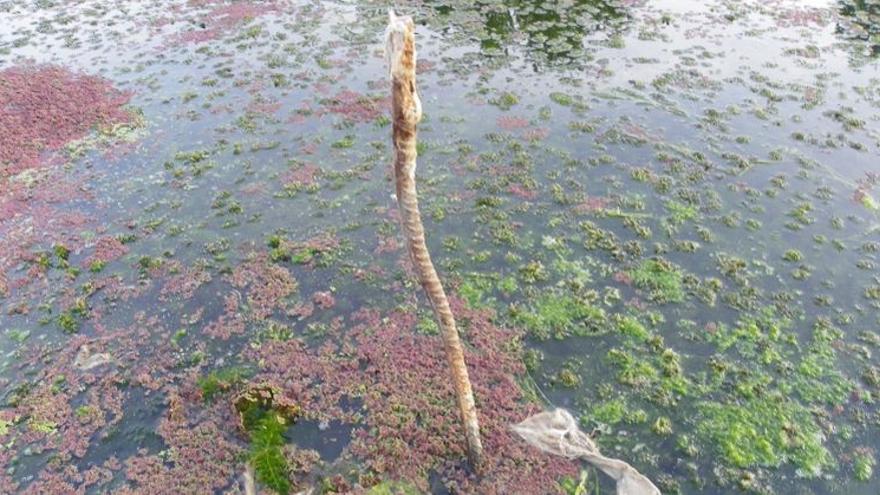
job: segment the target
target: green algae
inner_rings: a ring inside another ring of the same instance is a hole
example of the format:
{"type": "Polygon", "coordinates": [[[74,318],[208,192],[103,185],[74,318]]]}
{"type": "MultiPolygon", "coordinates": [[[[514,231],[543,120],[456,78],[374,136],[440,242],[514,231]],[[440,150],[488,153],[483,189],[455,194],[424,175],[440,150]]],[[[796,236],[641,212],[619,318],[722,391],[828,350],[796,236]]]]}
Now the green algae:
{"type": "Polygon", "coordinates": [[[670,436],[673,432],[673,428],[671,419],[665,416],[662,416],[657,418],[651,426],[651,430],[656,434],[663,437],[670,436]]]}
{"type": "Polygon", "coordinates": [[[622,334],[639,342],[646,342],[651,336],[651,332],[636,318],[632,316],[616,314],[611,317],[616,329],[622,334]]]}
{"type": "Polygon", "coordinates": [[[773,308],[765,307],[757,315],[744,317],[732,328],[722,323],[717,325],[713,331],[707,334],[708,340],[716,344],[721,353],[733,347],[744,357],[750,360],[755,360],[763,364],[771,364],[783,360],[783,350],[778,346],[783,343],[790,347],[796,345],[795,336],[787,331],[792,328],[791,320],[777,315],[773,308]]]}
{"type": "Polygon", "coordinates": [[[681,303],[685,297],[682,281],[682,274],[680,270],[670,263],[661,259],[650,259],[644,261],[637,266],[629,270],[628,273],[636,287],[647,291],[652,301],[660,303],[681,303]]]}
{"type": "Polygon", "coordinates": [[[205,376],[198,378],[196,383],[200,390],[204,401],[209,402],[214,400],[221,394],[231,390],[241,384],[249,374],[248,370],[240,367],[232,367],[214,371],[205,376]]]}
{"type": "Polygon", "coordinates": [[[345,149],[353,147],[355,143],[355,136],[351,135],[347,135],[332,143],[331,146],[332,148],[341,149],[345,149]]]}
{"type": "Polygon", "coordinates": [[[619,383],[629,386],[643,398],[660,406],[672,406],[676,404],[684,397],[693,395],[694,391],[691,381],[683,372],[680,355],[671,349],[662,347],[662,339],[658,337],[652,337],[646,342],[651,351],[646,354],[645,349],[629,348],[614,348],[608,351],[605,358],[614,370],[619,383]]]}
{"type": "Polygon", "coordinates": [[[31,418],[27,423],[28,427],[33,431],[38,433],[42,433],[48,435],[54,435],[58,430],[58,425],[56,422],[37,419],[38,418],[31,418]]]}
{"type": "Polygon", "coordinates": [[[855,479],[862,482],[868,482],[873,476],[874,468],[876,461],[873,455],[867,452],[861,452],[856,454],[853,460],[853,470],[855,479]]]}
{"type": "Polygon", "coordinates": [[[599,483],[598,476],[592,476],[593,482],[592,488],[589,483],[591,478],[587,470],[581,470],[580,474],[578,478],[569,477],[565,477],[559,481],[559,488],[564,495],[588,495],[591,493],[598,495],[601,493],[599,483]]]}
{"type": "Polygon", "coordinates": [[[785,463],[791,463],[805,476],[815,477],[834,465],[831,455],[824,445],[824,434],[814,420],[810,411],[795,401],[778,395],[752,399],[742,403],[703,403],[698,405],[699,415],[696,432],[703,440],[714,447],[725,464],[738,468],[777,467],[785,463]]]}
{"type": "Polygon", "coordinates": [[[385,480],[367,490],[367,495],[419,495],[421,492],[414,486],[404,481],[385,480]]]}
{"type": "Polygon", "coordinates": [[[284,435],[288,427],[301,413],[300,408],[283,400],[276,400],[277,389],[266,385],[254,385],[238,395],[233,402],[235,408],[239,415],[241,427],[249,437],[248,461],[254,469],[258,481],[281,495],[287,495],[293,487],[291,480],[291,470],[284,450],[287,442],[284,435]]]}
{"type": "Polygon", "coordinates": [[[799,251],[795,249],[791,249],[786,251],[783,255],[783,260],[790,262],[799,262],[803,260],[803,254],[799,251]]]}
{"type": "Polygon", "coordinates": [[[686,204],[673,200],[669,200],[665,203],[665,207],[669,214],[669,222],[673,225],[679,225],[687,221],[698,219],[698,211],[694,206],[686,204]]]}
{"type": "Polygon", "coordinates": [[[635,424],[645,423],[646,419],[646,414],[643,410],[637,409],[631,409],[624,398],[617,397],[612,399],[601,402],[595,405],[581,418],[581,422],[585,427],[589,427],[594,424],[599,425],[615,425],[620,423],[635,424]]]}
{"type": "Polygon", "coordinates": [[[281,447],[285,444],[283,436],[286,428],[286,422],[278,414],[267,413],[256,419],[249,427],[251,446],[247,457],[253,467],[259,481],[281,495],[287,495],[291,489],[291,483],[289,479],[289,467],[281,447]]]}
{"type": "Polygon", "coordinates": [[[57,321],[58,326],[66,333],[71,334],[78,332],[80,325],[79,321],[72,312],[68,311],[63,313],[58,316],[57,321]]]}
{"type": "Polygon", "coordinates": [[[470,306],[475,308],[480,307],[485,307],[489,305],[488,296],[494,287],[494,283],[490,278],[474,275],[466,278],[458,287],[458,294],[466,300],[470,306]]]}
{"type": "Polygon", "coordinates": [[[10,427],[14,425],[15,421],[9,420],[0,419],[0,437],[4,436],[8,434],[10,430],[10,427]]]}
{"type": "Polygon", "coordinates": [[[520,99],[515,93],[509,92],[503,92],[496,97],[489,101],[503,110],[508,110],[519,103],[520,99]]]}
{"type": "Polygon", "coordinates": [[[511,315],[514,321],[529,331],[530,335],[540,340],[545,340],[550,338],[561,339],[574,335],[579,336],[598,335],[607,332],[607,315],[604,309],[598,307],[583,299],[569,293],[556,294],[552,293],[545,293],[527,308],[515,307],[511,308],[511,315]]]}
{"type": "Polygon", "coordinates": [[[854,384],[837,369],[837,352],[834,347],[834,343],[842,336],[841,330],[837,328],[827,319],[818,318],[813,327],[813,334],[805,354],[795,368],[795,376],[791,386],[805,402],[812,403],[834,405],[840,405],[846,402],[855,388],[854,384]]]}

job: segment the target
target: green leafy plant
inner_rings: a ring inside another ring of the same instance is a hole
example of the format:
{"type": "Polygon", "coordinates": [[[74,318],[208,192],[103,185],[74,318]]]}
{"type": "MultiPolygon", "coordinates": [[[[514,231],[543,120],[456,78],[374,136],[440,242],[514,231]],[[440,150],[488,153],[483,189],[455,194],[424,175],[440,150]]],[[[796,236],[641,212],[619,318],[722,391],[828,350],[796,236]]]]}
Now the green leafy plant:
{"type": "Polygon", "coordinates": [[[657,259],[650,259],[644,261],[635,268],[629,271],[629,275],[632,279],[634,284],[641,289],[649,291],[651,300],[660,303],[672,302],[676,303],[684,301],[684,291],[682,285],[682,273],[670,263],[657,259]]]}
{"type": "Polygon", "coordinates": [[[211,372],[206,376],[198,378],[197,384],[202,394],[203,399],[207,402],[212,400],[219,394],[229,390],[242,381],[248,374],[247,370],[239,367],[231,367],[211,372]]]}
{"type": "Polygon", "coordinates": [[[291,486],[289,475],[289,468],[282,449],[284,442],[283,434],[286,428],[286,421],[278,414],[270,410],[260,415],[250,431],[250,439],[251,445],[248,458],[255,471],[258,481],[280,494],[286,495],[290,492],[291,486]]]}

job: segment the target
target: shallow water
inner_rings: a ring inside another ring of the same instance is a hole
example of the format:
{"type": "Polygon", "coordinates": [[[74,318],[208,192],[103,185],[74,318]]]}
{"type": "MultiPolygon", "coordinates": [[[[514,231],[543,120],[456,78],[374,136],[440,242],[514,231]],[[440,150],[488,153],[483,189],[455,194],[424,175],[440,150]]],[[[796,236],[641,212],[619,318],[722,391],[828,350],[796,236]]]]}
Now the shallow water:
{"type": "MultiPolygon", "coordinates": [[[[606,453],[628,460],[668,493],[877,493],[880,484],[871,471],[878,446],[878,251],[877,160],[880,149],[880,14],[875,3],[811,1],[458,2],[405,3],[399,10],[416,17],[424,120],[420,127],[419,189],[430,249],[443,279],[471,307],[493,309],[497,324],[523,330],[527,374],[515,377],[535,401],[575,411],[606,453]],[[625,330],[623,316],[640,323],[641,330],[625,330]]],[[[312,350],[342,337],[360,308],[416,314],[418,331],[431,333],[430,314],[408,270],[390,190],[390,127],[384,118],[388,88],[381,50],[386,5],[374,2],[257,3],[240,18],[217,16],[224,2],[6,2],[0,2],[0,70],[23,64],[54,64],[103,77],[128,92],[144,123],[122,144],[86,147],[83,156],[63,156],[62,178],[82,182],[77,194],[50,203],[54,211],[79,211],[88,221],[59,227],[71,240],[70,266],[81,265],[102,236],[127,236],[126,252],[99,268],[70,275],[57,260],[37,271],[36,253],[51,252],[60,231],[47,232],[23,246],[36,258],[11,262],[6,278],[17,282],[2,300],[0,334],[5,489],[103,492],[126,488],[148,494],[152,488],[125,469],[134,458],[160,459],[160,467],[187,466],[187,452],[161,424],[182,402],[190,428],[221,436],[233,453],[248,447],[227,404],[235,387],[213,402],[200,400],[198,380],[214,371],[242,365],[262,380],[291,380],[255,357],[268,342],[301,339],[312,350]],[[265,279],[240,284],[235,277],[250,258],[271,255],[272,235],[311,246],[291,257],[266,261],[295,277],[297,288],[264,312],[253,296],[265,279]],[[83,373],[69,364],[85,344],[113,356],[113,363],[83,373]],[[57,319],[82,299],[88,304],[73,333],[62,332],[57,319]],[[228,336],[208,329],[226,315],[243,324],[228,336]],[[97,484],[60,469],[57,460],[101,476],[97,484]],[[42,413],[35,400],[63,413],[42,413]]],[[[324,463],[298,477],[305,482],[353,471],[384,479],[375,462],[340,446],[363,425],[334,419],[323,442],[317,416],[286,431],[288,443],[323,453],[324,463]]],[[[217,493],[237,489],[244,462],[233,455],[211,473],[217,493]]],[[[437,463],[415,485],[441,491],[437,463]]],[[[342,407],[361,419],[371,413],[355,401],[342,407]]],[[[19,215],[0,226],[11,243],[11,225],[29,220],[19,215]]]]}

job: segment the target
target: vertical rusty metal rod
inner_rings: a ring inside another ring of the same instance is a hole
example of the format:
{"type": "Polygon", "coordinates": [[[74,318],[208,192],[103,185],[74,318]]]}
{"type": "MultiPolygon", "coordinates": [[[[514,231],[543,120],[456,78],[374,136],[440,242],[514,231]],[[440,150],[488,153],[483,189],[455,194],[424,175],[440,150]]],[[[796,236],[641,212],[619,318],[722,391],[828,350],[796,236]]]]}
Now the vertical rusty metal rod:
{"type": "Polygon", "coordinates": [[[421,104],[416,87],[416,56],[414,36],[414,23],[410,17],[397,17],[393,11],[389,11],[389,23],[386,33],[386,57],[389,67],[392,85],[392,104],[395,182],[402,227],[416,272],[432,306],[440,327],[447,359],[452,377],[466,440],[468,460],[475,471],[480,469],[482,457],[482,447],[475,403],[456,323],[443,287],[432,262],[425,240],[425,234],[418,205],[415,178],[417,151],[417,126],[422,116],[421,104]]]}

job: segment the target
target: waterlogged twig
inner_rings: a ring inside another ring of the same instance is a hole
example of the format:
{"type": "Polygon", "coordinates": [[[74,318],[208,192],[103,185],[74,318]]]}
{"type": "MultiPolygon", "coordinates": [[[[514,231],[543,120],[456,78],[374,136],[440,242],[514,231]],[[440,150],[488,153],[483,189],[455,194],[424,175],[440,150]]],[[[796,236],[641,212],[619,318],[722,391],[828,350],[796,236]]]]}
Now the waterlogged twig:
{"type": "Polygon", "coordinates": [[[478,470],[481,462],[482,447],[474,398],[455,321],[445,292],[431,260],[425,241],[425,235],[418,205],[415,180],[417,125],[422,115],[421,104],[416,88],[415,74],[416,58],[414,35],[414,23],[410,17],[397,17],[393,11],[389,11],[389,23],[386,33],[386,57],[389,67],[392,85],[392,104],[395,182],[397,199],[401,216],[401,223],[415,269],[431,303],[440,327],[448,363],[452,377],[465,434],[468,458],[472,468],[478,470]]]}

